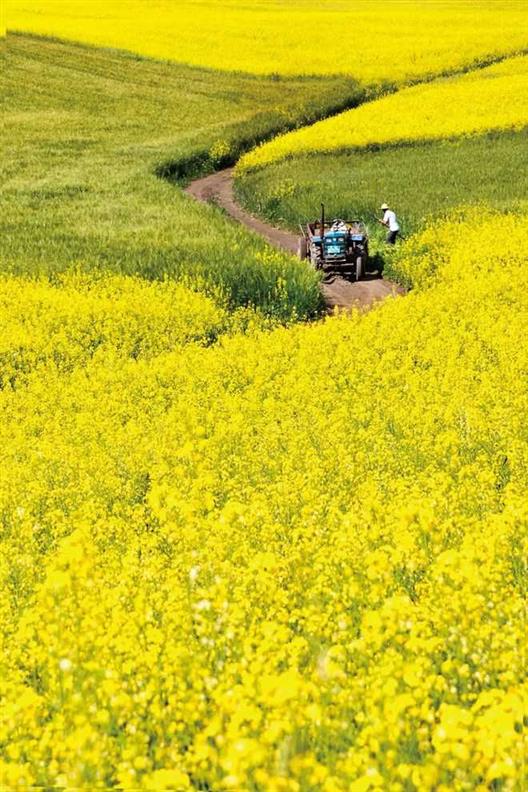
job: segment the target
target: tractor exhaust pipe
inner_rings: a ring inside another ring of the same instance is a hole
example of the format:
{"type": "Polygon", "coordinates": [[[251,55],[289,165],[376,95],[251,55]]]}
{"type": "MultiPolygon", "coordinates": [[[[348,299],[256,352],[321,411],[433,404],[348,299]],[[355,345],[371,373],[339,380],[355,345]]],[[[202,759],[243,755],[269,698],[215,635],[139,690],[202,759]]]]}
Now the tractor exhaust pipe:
{"type": "Polygon", "coordinates": [[[321,203],[321,238],[324,242],[324,234],[325,214],[325,210],[324,203],[321,203]]]}

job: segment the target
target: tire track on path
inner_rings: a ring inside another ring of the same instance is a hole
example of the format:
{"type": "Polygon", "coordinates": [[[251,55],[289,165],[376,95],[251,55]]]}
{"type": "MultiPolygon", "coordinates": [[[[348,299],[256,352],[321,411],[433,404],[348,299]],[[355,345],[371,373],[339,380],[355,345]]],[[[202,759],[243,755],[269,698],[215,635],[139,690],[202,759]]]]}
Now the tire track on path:
{"type": "MultiPolygon", "coordinates": [[[[297,256],[298,237],[294,234],[270,225],[245,211],[235,200],[233,185],[233,168],[229,168],[191,182],[185,190],[188,195],[201,202],[214,203],[221,207],[235,220],[262,237],[273,246],[297,256]]],[[[335,308],[348,309],[355,307],[369,308],[375,303],[386,298],[404,294],[403,288],[391,281],[384,279],[376,273],[367,273],[364,279],[358,282],[348,280],[338,275],[331,283],[320,285],[329,313],[335,308]]]]}

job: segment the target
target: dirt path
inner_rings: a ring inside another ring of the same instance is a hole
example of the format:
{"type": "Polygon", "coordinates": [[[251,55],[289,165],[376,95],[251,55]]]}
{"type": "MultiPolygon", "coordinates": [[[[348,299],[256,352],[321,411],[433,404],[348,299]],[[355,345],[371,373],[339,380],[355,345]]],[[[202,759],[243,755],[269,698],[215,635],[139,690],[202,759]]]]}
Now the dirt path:
{"type": "MultiPolygon", "coordinates": [[[[233,218],[251,230],[259,234],[275,247],[297,254],[297,235],[272,226],[246,212],[235,200],[233,186],[233,169],[229,168],[194,181],[186,188],[186,192],[194,198],[203,202],[213,202],[220,206],[233,218]]],[[[353,282],[337,276],[332,283],[322,285],[323,294],[329,310],[335,308],[368,307],[378,300],[404,293],[402,288],[397,285],[374,274],[367,274],[365,279],[359,282],[353,282]]]]}

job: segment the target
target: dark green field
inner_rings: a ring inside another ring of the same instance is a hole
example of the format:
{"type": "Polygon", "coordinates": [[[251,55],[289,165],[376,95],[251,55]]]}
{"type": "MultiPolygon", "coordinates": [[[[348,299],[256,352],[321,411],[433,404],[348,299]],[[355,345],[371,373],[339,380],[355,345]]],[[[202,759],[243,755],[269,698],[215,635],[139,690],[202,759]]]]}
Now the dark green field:
{"type": "Polygon", "coordinates": [[[5,144],[0,159],[2,171],[2,270],[17,273],[52,273],[72,268],[98,269],[140,274],[151,279],[168,276],[199,283],[201,288],[220,288],[232,306],[252,304],[275,316],[310,315],[316,310],[320,300],[317,277],[307,268],[284,254],[271,254],[263,242],[227,220],[217,208],[198,205],[161,175],[179,179],[233,161],[242,149],[280,129],[284,130],[360,99],[361,93],[353,80],[276,79],[227,74],[141,59],[126,54],[20,35],[11,35],[2,43],[5,64],[4,109],[5,144]]]}
{"type": "Polygon", "coordinates": [[[237,182],[238,196],[247,207],[277,224],[296,229],[299,223],[318,215],[320,202],[325,201],[328,215],[346,218],[359,217],[367,220],[375,237],[381,238],[384,230],[372,220],[383,200],[391,203],[397,211],[405,233],[409,234],[419,229],[428,218],[438,216],[458,205],[482,203],[501,209],[511,208],[528,194],[528,169],[526,165],[528,146],[528,132],[524,131],[380,150],[309,156],[286,160],[251,173],[237,182]]]}

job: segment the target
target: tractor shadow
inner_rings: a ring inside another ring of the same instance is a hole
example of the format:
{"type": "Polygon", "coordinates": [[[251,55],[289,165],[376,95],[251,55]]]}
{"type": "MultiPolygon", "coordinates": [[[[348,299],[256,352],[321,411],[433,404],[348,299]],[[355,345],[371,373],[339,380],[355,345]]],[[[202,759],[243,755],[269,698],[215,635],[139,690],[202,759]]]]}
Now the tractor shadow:
{"type": "Polygon", "coordinates": [[[386,264],[383,255],[377,250],[374,254],[369,256],[368,265],[368,271],[365,273],[364,280],[382,278],[383,276],[386,264]]]}

